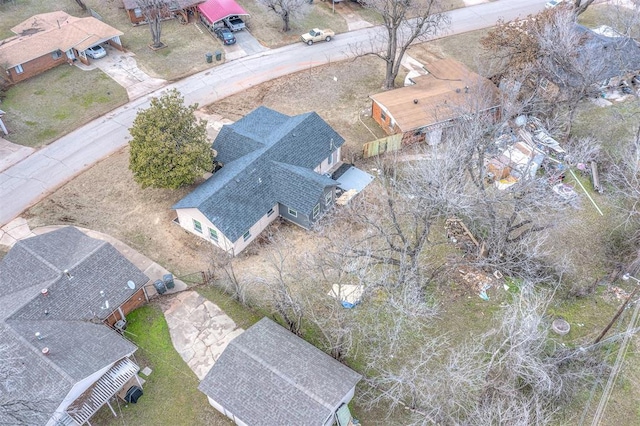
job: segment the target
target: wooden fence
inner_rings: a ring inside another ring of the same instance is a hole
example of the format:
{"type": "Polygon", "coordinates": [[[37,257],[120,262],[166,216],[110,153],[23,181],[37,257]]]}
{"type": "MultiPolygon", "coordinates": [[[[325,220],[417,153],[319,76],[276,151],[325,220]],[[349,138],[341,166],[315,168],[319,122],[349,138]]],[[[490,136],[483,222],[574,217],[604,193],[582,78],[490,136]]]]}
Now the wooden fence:
{"type": "Polygon", "coordinates": [[[367,158],[389,152],[395,151],[401,149],[402,145],[403,134],[396,134],[390,136],[366,143],[363,146],[363,157],[367,158]]]}

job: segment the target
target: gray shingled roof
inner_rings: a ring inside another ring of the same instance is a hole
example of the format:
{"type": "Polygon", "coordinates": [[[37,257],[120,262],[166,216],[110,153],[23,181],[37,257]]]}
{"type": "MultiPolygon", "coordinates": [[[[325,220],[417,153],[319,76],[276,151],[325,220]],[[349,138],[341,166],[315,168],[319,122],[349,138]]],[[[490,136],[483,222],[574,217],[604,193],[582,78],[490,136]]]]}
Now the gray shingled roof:
{"type": "Polygon", "coordinates": [[[294,425],[322,425],[341,401],[361,378],[359,374],[267,318],[263,318],[231,342],[199,385],[199,389],[243,422],[253,426],[294,425]]]}
{"type": "MultiPolygon", "coordinates": [[[[107,242],[90,238],[74,227],[65,227],[46,234],[19,241],[0,262],[0,359],[16,359],[13,376],[21,380],[0,378],[0,401],[37,401],[42,409],[27,424],[44,424],[72,387],[79,381],[112,363],[134,352],[137,347],[100,322],[136,292],[127,286],[127,280],[133,280],[138,290],[149,279],[107,242]],[[41,351],[45,347],[49,347],[50,355],[44,356],[41,351]],[[47,297],[40,294],[43,287],[48,289],[47,297]],[[73,279],[67,277],[63,270],[68,270],[73,279]],[[35,332],[40,333],[41,339],[36,339],[35,332]],[[108,310],[104,300],[109,300],[108,310]]],[[[14,423],[9,412],[0,410],[0,424],[14,423]]]]}
{"type": "Polygon", "coordinates": [[[576,52],[576,60],[578,64],[584,64],[585,75],[567,74],[560,68],[556,69],[551,77],[554,83],[560,86],[578,86],[584,84],[594,84],[613,77],[621,76],[627,73],[640,70],[640,46],[633,39],[624,36],[618,37],[609,37],[596,33],[582,25],[576,25],[576,31],[584,36],[584,44],[576,52]],[[590,81],[583,81],[586,77],[590,81]]]}
{"type": "Polygon", "coordinates": [[[222,169],[173,206],[173,209],[188,208],[198,208],[230,241],[235,241],[241,236],[278,202],[295,209],[308,216],[312,214],[313,207],[321,196],[323,187],[338,185],[336,181],[316,174],[312,170],[344,143],[344,139],[314,112],[290,117],[265,107],[260,107],[235,123],[223,127],[213,144],[218,154],[217,159],[224,164],[222,169]]]}

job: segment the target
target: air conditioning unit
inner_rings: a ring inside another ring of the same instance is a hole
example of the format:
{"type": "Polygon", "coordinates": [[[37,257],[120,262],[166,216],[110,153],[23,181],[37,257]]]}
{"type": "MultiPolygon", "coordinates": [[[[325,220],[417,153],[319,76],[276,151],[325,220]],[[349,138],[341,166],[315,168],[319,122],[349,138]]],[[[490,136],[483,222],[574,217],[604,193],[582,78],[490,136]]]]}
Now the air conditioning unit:
{"type": "Polygon", "coordinates": [[[122,320],[118,320],[114,325],[114,327],[117,331],[122,332],[126,329],[126,320],[124,319],[120,319],[122,320]]]}

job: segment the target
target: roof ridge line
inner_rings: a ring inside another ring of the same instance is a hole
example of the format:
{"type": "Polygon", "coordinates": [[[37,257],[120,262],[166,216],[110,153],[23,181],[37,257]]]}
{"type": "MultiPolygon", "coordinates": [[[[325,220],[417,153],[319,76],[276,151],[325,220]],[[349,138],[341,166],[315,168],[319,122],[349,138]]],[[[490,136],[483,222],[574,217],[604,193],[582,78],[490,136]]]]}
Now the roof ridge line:
{"type": "MultiPolygon", "coordinates": [[[[9,322],[3,321],[5,325],[17,339],[24,344],[21,346],[26,346],[33,352],[41,358],[44,359],[45,363],[50,366],[59,374],[66,379],[69,383],[74,384],[78,382],[71,377],[71,376],[54,362],[49,357],[45,355],[40,351],[30,342],[20,334],[16,332],[9,322]]],[[[14,321],[19,322],[20,320],[15,319],[9,321],[14,321]]]]}
{"type": "MultiPolygon", "coordinates": [[[[333,410],[333,405],[324,400],[317,395],[312,393],[292,380],[278,369],[274,368],[274,366],[269,364],[263,359],[258,357],[253,353],[239,344],[234,340],[229,343],[234,346],[249,357],[265,367],[269,370],[288,383],[292,385],[297,389],[324,407],[333,410]]],[[[328,355],[305,340],[298,336],[295,336],[304,342],[312,346],[326,355],[328,355]]],[[[278,323],[277,326],[281,327],[278,323]]],[[[291,331],[285,330],[289,332],[291,331]]]]}

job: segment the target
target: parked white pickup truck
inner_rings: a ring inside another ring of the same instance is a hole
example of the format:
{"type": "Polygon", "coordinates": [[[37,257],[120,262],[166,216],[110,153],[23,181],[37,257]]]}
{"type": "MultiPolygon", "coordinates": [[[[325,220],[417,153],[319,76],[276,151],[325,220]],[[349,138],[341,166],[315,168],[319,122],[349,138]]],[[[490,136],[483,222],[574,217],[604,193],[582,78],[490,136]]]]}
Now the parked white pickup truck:
{"type": "Polygon", "coordinates": [[[309,45],[311,45],[315,42],[324,40],[328,42],[331,38],[335,36],[334,30],[326,29],[322,30],[315,28],[301,36],[302,41],[309,45]]]}
{"type": "Polygon", "coordinates": [[[242,19],[238,16],[237,15],[233,15],[223,19],[224,24],[232,31],[235,32],[245,29],[245,24],[242,19]]]}

